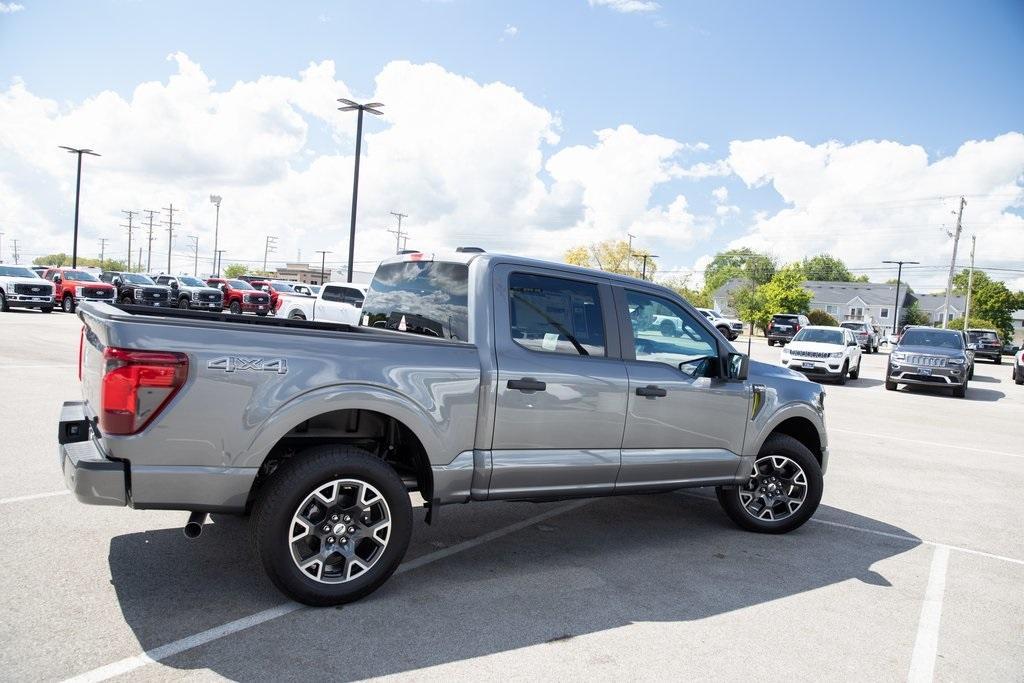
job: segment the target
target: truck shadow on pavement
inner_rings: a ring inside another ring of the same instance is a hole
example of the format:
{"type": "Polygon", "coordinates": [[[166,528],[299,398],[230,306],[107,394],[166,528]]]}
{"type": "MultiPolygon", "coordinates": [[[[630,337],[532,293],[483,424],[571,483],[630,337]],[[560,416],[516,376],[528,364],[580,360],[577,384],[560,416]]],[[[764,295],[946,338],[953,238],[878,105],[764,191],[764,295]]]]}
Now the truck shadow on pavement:
{"type": "MultiPolygon", "coordinates": [[[[704,492],[597,499],[509,534],[392,577],[380,590],[359,602],[334,609],[304,609],[162,661],[164,665],[182,669],[207,668],[230,679],[302,678],[315,669],[323,678],[350,680],[397,673],[548,643],[640,622],[671,622],[697,620],[856,579],[888,591],[890,583],[871,566],[917,547],[921,541],[901,529],[835,508],[821,507],[815,518],[901,537],[885,536],[813,522],[785,536],[751,534],[735,528],[704,492]]],[[[208,525],[199,540],[187,541],[178,528],[129,534],[111,540],[109,559],[112,581],[125,619],[145,651],[286,602],[265,577],[248,541],[245,524],[241,522],[208,525]]],[[[434,528],[417,521],[407,559],[423,556],[563,505],[522,503],[444,507],[434,528]]]]}

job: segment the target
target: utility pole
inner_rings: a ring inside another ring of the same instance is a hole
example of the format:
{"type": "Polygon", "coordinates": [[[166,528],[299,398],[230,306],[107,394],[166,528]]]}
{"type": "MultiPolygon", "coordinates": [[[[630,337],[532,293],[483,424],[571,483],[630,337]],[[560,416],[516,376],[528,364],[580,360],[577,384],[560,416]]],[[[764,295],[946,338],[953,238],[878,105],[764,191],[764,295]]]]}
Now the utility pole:
{"type": "Polygon", "coordinates": [[[222,264],[222,256],[227,250],[217,250],[215,260],[215,277],[220,277],[220,272],[222,264]]]}
{"type": "Polygon", "coordinates": [[[163,209],[168,211],[168,220],[163,222],[167,225],[168,239],[168,256],[166,273],[171,275],[171,261],[173,241],[173,233],[175,225],[180,225],[180,222],[176,224],[173,218],[174,213],[173,202],[163,209]]]}
{"type": "MultiPolygon", "coordinates": [[[[628,254],[633,255],[632,248],[633,239],[635,239],[635,235],[627,233],[628,241],[628,254]]],[[[631,264],[628,258],[627,261],[627,267],[629,270],[629,274],[631,274],[631,264]]]]}
{"type": "Polygon", "coordinates": [[[2,249],[2,240],[3,236],[5,233],[4,232],[0,232],[0,264],[4,263],[3,262],[2,249]]]}
{"type": "Polygon", "coordinates": [[[899,319],[898,317],[900,298],[900,292],[902,268],[905,263],[917,265],[920,262],[910,261],[904,261],[886,260],[882,263],[889,264],[898,264],[898,274],[896,288],[893,323],[893,327],[892,334],[898,334],[899,319]]]}
{"type": "Polygon", "coordinates": [[[959,209],[957,212],[957,221],[954,234],[952,235],[954,239],[953,249],[945,296],[945,302],[942,317],[943,323],[941,328],[946,329],[948,321],[949,304],[956,261],[958,242],[961,232],[963,211],[967,201],[961,195],[959,209]]]}
{"type": "Polygon", "coordinates": [[[326,254],[333,252],[329,251],[319,250],[315,253],[319,253],[322,255],[322,259],[321,276],[320,285],[325,285],[325,260],[326,254]]]}
{"type": "Polygon", "coordinates": [[[220,252],[218,250],[219,216],[219,208],[223,197],[216,195],[210,195],[210,200],[216,207],[214,247],[214,277],[219,277],[219,260],[218,256],[220,252]]]}
{"type": "Polygon", "coordinates": [[[360,104],[348,99],[340,98],[336,101],[340,102],[345,106],[339,107],[339,111],[358,111],[353,183],[352,204],[350,219],[350,235],[348,251],[347,282],[352,283],[354,263],[354,252],[358,191],[363,115],[365,111],[375,115],[383,115],[379,109],[384,103],[375,102],[364,104],[360,104]]]}
{"type": "Polygon", "coordinates": [[[105,253],[105,245],[109,240],[106,238],[98,238],[101,246],[100,265],[100,269],[104,271],[105,253]]]}
{"type": "Polygon", "coordinates": [[[193,235],[189,235],[188,238],[193,241],[194,261],[194,269],[193,276],[197,278],[198,266],[198,243],[199,239],[198,236],[193,235]]]}
{"type": "MultiPolygon", "coordinates": [[[[128,230],[128,255],[126,267],[127,271],[131,272],[132,235],[135,228],[133,225],[133,217],[139,212],[128,210],[121,210],[127,217],[128,221],[127,225],[121,225],[128,230]]],[[[137,265],[141,266],[141,262],[137,265]]]]}
{"type": "Polygon", "coordinates": [[[401,252],[403,237],[405,234],[402,230],[402,219],[409,216],[408,215],[392,211],[391,214],[397,218],[398,222],[397,230],[388,230],[389,233],[396,235],[396,254],[401,252]]]}
{"type": "Polygon", "coordinates": [[[15,266],[19,263],[20,258],[18,244],[18,239],[11,238],[12,246],[12,254],[15,266]]]}
{"type": "Polygon", "coordinates": [[[276,243],[279,237],[267,235],[265,243],[265,248],[262,273],[267,273],[267,267],[268,253],[272,251],[276,251],[276,243]]]}
{"type": "Polygon", "coordinates": [[[154,216],[157,212],[153,210],[146,209],[144,212],[148,213],[148,238],[147,261],[147,265],[146,272],[148,273],[152,272],[151,262],[152,248],[152,244],[154,240],[153,231],[154,216]]]}
{"type": "Polygon", "coordinates": [[[658,258],[658,255],[651,254],[645,253],[632,253],[631,251],[630,255],[636,257],[643,258],[642,276],[642,280],[646,280],[646,268],[648,260],[651,259],[658,258]]]}
{"type": "Polygon", "coordinates": [[[973,284],[973,274],[975,258],[976,236],[972,234],[972,244],[970,262],[969,279],[964,318],[964,323],[963,328],[965,332],[968,327],[968,322],[970,311],[971,300],[973,284]]]}

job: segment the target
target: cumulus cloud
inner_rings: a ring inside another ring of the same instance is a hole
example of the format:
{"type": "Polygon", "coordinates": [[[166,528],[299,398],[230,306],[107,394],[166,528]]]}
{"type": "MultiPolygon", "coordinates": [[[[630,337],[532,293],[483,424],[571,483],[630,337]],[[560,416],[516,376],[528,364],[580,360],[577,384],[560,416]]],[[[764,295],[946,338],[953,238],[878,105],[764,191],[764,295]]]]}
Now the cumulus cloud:
{"type": "Polygon", "coordinates": [[[517,36],[519,29],[515,26],[508,23],[503,31],[503,38],[513,38],[517,36]]]}
{"type": "Polygon", "coordinates": [[[9,14],[18,12],[24,10],[24,6],[20,4],[13,2],[8,3],[0,2],[0,14],[9,14]]]}
{"type": "MultiPolygon", "coordinates": [[[[794,259],[806,254],[828,252],[841,256],[851,266],[876,266],[882,259],[908,258],[932,265],[948,263],[953,246],[944,229],[956,222],[951,212],[963,194],[969,203],[964,215],[965,234],[978,234],[977,261],[985,264],[1024,263],[1024,219],[1016,213],[1024,204],[1024,134],[1008,133],[989,140],[967,141],[952,155],[931,161],[923,147],[888,141],[868,141],[846,144],[833,141],[814,146],[788,137],[731,142],[728,165],[750,187],[771,186],[788,205],[781,210],[757,216],[748,233],[729,246],[748,246],[773,252],[783,259],[794,259]]],[[[932,276],[930,282],[945,279],[932,276]]]]}
{"type": "Polygon", "coordinates": [[[606,7],[614,11],[624,13],[651,12],[660,9],[660,4],[652,0],[588,0],[591,7],[606,7]]]}

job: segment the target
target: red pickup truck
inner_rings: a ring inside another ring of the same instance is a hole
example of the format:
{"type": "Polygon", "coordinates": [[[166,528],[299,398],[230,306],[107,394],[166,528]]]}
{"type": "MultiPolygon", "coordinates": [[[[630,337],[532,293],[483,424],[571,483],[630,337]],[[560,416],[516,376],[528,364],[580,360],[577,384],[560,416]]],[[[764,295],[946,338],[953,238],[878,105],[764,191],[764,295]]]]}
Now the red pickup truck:
{"type": "Polygon", "coordinates": [[[269,295],[270,299],[271,310],[276,312],[278,308],[279,297],[279,293],[275,288],[271,282],[264,280],[256,280],[248,283],[257,290],[267,293],[269,295]]]}
{"type": "Polygon", "coordinates": [[[110,303],[116,303],[116,290],[112,285],[102,282],[94,275],[86,271],[70,268],[51,268],[44,274],[44,279],[53,282],[54,286],[55,303],[60,305],[64,312],[72,313],[80,301],[104,301],[110,303]]]}
{"type": "Polygon", "coordinates": [[[271,310],[270,294],[259,291],[247,282],[236,279],[211,278],[206,281],[209,286],[219,289],[223,292],[223,306],[233,314],[241,314],[245,312],[252,312],[259,316],[266,316],[271,310]]]}

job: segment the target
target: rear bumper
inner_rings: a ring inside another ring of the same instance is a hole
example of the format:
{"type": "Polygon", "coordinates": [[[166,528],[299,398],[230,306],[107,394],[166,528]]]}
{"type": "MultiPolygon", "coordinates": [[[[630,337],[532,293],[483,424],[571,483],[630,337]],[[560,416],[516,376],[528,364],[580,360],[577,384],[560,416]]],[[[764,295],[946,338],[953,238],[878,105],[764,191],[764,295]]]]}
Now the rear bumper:
{"type": "Polygon", "coordinates": [[[977,349],[974,353],[976,359],[979,358],[995,361],[1001,359],[1002,353],[1000,349],[977,349]]]}
{"type": "Polygon", "coordinates": [[[127,471],[125,463],[106,458],[93,440],[89,422],[85,415],[83,402],[65,402],[62,407],[58,431],[59,450],[58,455],[66,486],[80,502],[93,505],[125,506],[127,502],[127,471]]]}

